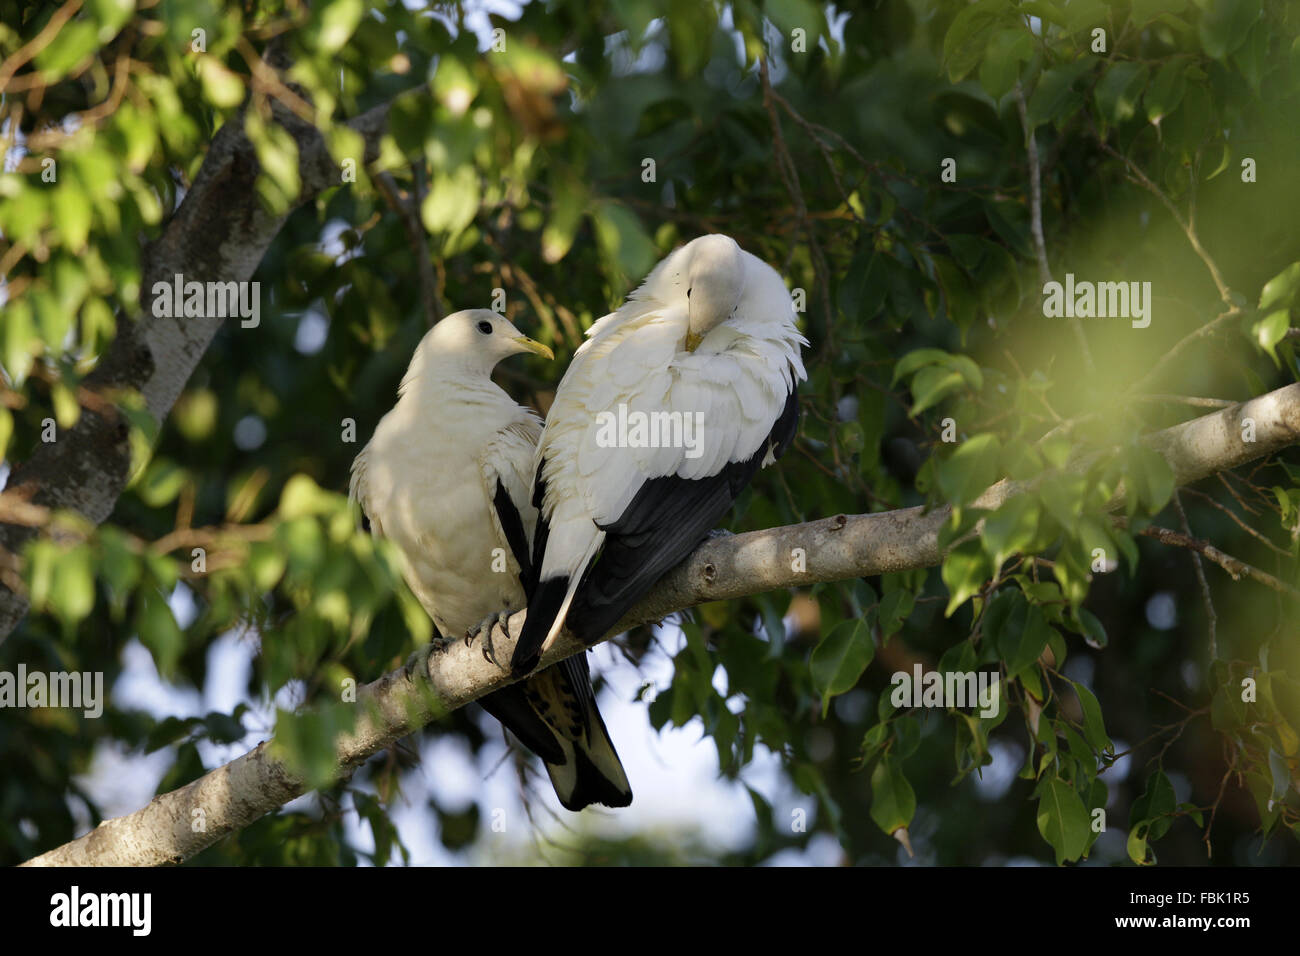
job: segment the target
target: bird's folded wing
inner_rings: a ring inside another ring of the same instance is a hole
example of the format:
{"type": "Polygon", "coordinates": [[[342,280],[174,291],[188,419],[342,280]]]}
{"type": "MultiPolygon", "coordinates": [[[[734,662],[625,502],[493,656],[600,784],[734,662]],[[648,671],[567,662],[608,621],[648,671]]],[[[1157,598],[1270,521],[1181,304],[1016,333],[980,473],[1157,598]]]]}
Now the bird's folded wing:
{"type": "Polygon", "coordinates": [[[541,422],[533,416],[517,420],[499,432],[485,448],[479,462],[485,494],[493,506],[491,510],[496,540],[507,546],[520,569],[520,576],[527,592],[531,576],[530,548],[537,513],[531,502],[532,467],[535,448],[541,432],[541,422]]]}

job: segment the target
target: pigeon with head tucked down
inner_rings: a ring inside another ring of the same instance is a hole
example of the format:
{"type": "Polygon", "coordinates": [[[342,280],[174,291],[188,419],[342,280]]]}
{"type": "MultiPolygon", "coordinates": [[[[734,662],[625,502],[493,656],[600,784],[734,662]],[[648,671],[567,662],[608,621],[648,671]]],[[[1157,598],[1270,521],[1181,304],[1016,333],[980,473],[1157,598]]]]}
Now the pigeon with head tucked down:
{"type": "Polygon", "coordinates": [[[540,510],[532,557],[539,576],[511,662],[514,673],[528,673],[565,626],[587,645],[605,635],[662,576],[694,550],[724,516],[758,469],[774,462],[791,443],[798,424],[796,385],[806,377],[799,348],[808,343],[797,329],[792,299],[779,273],[724,235],[707,235],[686,243],[661,262],[619,310],[595,322],[560,383],[538,446],[533,503],[540,510]]]}

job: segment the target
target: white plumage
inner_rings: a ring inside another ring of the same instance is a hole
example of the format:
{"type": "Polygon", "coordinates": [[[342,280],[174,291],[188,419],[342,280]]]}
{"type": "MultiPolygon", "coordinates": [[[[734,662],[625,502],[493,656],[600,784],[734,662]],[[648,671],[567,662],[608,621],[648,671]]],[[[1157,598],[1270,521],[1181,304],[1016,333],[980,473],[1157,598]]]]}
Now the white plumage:
{"type": "Polygon", "coordinates": [[[774,461],[791,439],[798,420],[794,389],[805,376],[799,349],[808,342],[797,330],[791,296],[776,271],[727,237],[714,235],[688,242],[661,262],[619,310],[595,322],[562,379],[537,450],[541,516],[539,530],[540,586],[531,599],[529,617],[512,663],[517,671],[526,670],[566,623],[583,640],[594,640],[707,534],[757,468],[774,461]],[[698,448],[681,441],[664,446],[608,447],[608,430],[602,432],[602,413],[617,413],[622,405],[628,418],[678,413],[703,423],[698,448]]]}
{"type": "MultiPolygon", "coordinates": [[[[551,357],[549,349],[521,335],[513,325],[493,311],[471,310],[450,315],[425,334],[401,383],[397,405],[382,418],[372,438],[352,464],[351,493],[368,517],[372,533],[397,543],[406,581],[445,638],[466,636],[526,603],[525,583],[532,578],[529,553],[537,513],[530,501],[534,453],[542,423],[535,413],[518,405],[489,378],[498,361],[526,350],[551,357]]],[[[618,807],[630,803],[631,791],[596,707],[584,655],[578,655],[526,681],[486,697],[481,703],[545,760],[560,801],[571,810],[595,801],[618,807]]]]}

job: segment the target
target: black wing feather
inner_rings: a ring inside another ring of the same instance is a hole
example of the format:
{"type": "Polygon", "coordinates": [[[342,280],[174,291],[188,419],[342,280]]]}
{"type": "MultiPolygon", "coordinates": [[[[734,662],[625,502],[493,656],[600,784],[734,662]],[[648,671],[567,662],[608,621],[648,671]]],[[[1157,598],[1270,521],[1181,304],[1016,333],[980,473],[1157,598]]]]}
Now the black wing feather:
{"type": "Polygon", "coordinates": [[[519,578],[527,596],[530,592],[530,583],[533,579],[531,555],[529,551],[526,532],[519,511],[500,478],[498,477],[494,494],[493,503],[498,518],[513,556],[520,568],[519,578]]]}
{"type": "Polygon", "coordinates": [[[797,395],[793,390],[767,439],[748,460],[729,463],[716,475],[690,480],[668,475],[645,482],[619,520],[601,528],[608,534],[599,555],[585,573],[566,619],[567,627],[586,644],[601,638],[661,577],[689,555],[728,512],[740,492],[749,483],[769,451],[778,458],[785,452],[797,431],[798,415],[797,395]]]}

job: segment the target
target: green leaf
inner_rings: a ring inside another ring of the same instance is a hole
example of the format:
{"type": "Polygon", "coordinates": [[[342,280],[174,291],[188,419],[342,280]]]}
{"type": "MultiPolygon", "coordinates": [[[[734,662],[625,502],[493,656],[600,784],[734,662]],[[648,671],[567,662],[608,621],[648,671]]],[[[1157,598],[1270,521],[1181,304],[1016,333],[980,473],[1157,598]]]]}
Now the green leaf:
{"type": "Polygon", "coordinates": [[[910,351],[896,362],[891,384],[896,384],[905,377],[928,365],[943,363],[948,357],[948,353],[943,350],[935,348],[924,348],[910,351]]]}
{"type": "Polygon", "coordinates": [[[1176,109],[1181,102],[1185,93],[1188,69],[1191,59],[1186,56],[1175,56],[1163,65],[1144,94],[1144,102],[1148,120],[1153,123],[1157,123],[1176,109]]]}
{"type": "Polygon", "coordinates": [[[1252,0],[1210,0],[1198,24],[1198,32],[1203,49],[1211,57],[1217,60],[1224,60],[1244,43],[1251,28],[1260,17],[1262,5],[1252,0]]]}
{"type": "Polygon", "coordinates": [[[1005,664],[1008,681],[1014,679],[1035,664],[1055,632],[1041,608],[1027,602],[1014,591],[1019,600],[1013,601],[997,624],[997,630],[992,629],[993,622],[987,622],[996,649],[1005,664]]]}
{"type": "Polygon", "coordinates": [[[1284,308],[1273,312],[1256,322],[1252,328],[1252,334],[1256,342],[1270,357],[1279,368],[1281,364],[1276,353],[1276,345],[1284,339],[1290,326],[1290,314],[1289,309],[1284,308]]]}
{"type": "Polygon", "coordinates": [[[996,32],[990,39],[979,69],[980,84],[993,99],[999,99],[1013,89],[1019,77],[1020,66],[1034,57],[1033,37],[1020,26],[996,32]]]}
{"type": "Polygon", "coordinates": [[[1268,762],[1272,784],[1271,798],[1275,803],[1284,799],[1291,787],[1291,772],[1285,757],[1271,746],[1268,752],[1268,762]]]}
{"type": "Polygon", "coordinates": [[[111,40],[125,23],[129,20],[135,5],[134,0],[90,0],[88,7],[94,18],[99,24],[97,39],[101,45],[111,40]]]}
{"type": "Polygon", "coordinates": [[[85,194],[70,167],[64,169],[62,180],[53,191],[51,198],[53,219],[58,228],[64,247],[75,254],[84,250],[90,232],[93,208],[89,197],[85,194]]]}
{"type": "Polygon", "coordinates": [[[265,123],[256,111],[250,110],[245,113],[245,126],[248,137],[254,146],[262,174],[258,180],[259,193],[275,210],[286,211],[300,192],[300,183],[297,143],[285,129],[276,123],[265,123]]]}
{"type": "Polygon", "coordinates": [[[1128,61],[1120,61],[1111,65],[1096,88],[1095,97],[1099,112],[1110,123],[1119,124],[1135,116],[1138,101],[1146,84],[1148,69],[1144,64],[1128,61]]]}
{"type": "Polygon", "coordinates": [[[1138,446],[1132,450],[1129,459],[1130,468],[1129,474],[1133,480],[1133,491],[1141,503],[1145,504],[1150,514],[1156,514],[1169,502],[1176,485],[1175,476],[1171,467],[1163,455],[1144,446],[1138,446]]]}
{"type": "Polygon", "coordinates": [[[822,716],[827,716],[830,698],[846,692],[854,687],[873,658],[874,647],[869,630],[864,619],[843,621],[829,632],[813,652],[810,661],[810,671],[813,685],[822,700],[822,716]]]}
{"type": "Polygon", "coordinates": [[[1155,862],[1154,854],[1148,857],[1147,826],[1144,822],[1133,826],[1130,830],[1126,844],[1126,850],[1131,860],[1139,865],[1147,865],[1155,862]]]}
{"type": "Polygon", "coordinates": [[[198,72],[205,98],[216,107],[223,109],[237,107],[244,99],[244,84],[241,77],[229,69],[216,57],[203,55],[198,64],[198,72]]]}
{"type": "Polygon", "coordinates": [[[164,596],[155,590],[149,589],[141,594],[141,608],[137,623],[138,634],[141,641],[151,652],[160,675],[165,679],[172,679],[184,648],[184,637],[164,596]]]}
{"type": "Polygon", "coordinates": [[[7,447],[13,432],[13,418],[12,414],[7,407],[0,406],[0,462],[7,461],[7,447]]]}
{"type": "Polygon", "coordinates": [[[991,433],[982,433],[962,442],[954,454],[939,464],[937,477],[940,490],[947,501],[954,505],[963,505],[971,502],[996,481],[1001,457],[1001,445],[997,436],[991,433]]]}
{"type": "Polygon", "coordinates": [[[993,558],[994,568],[999,568],[1008,557],[1027,548],[1036,535],[1041,517],[1041,504],[1031,496],[1023,494],[1008,499],[994,514],[987,516],[981,538],[985,551],[993,558]]]}
{"type": "Polygon", "coordinates": [[[1089,815],[1075,789],[1057,776],[1045,780],[1041,790],[1036,819],[1039,832],[1055,851],[1057,864],[1078,859],[1086,849],[1090,834],[1089,815]]]}
{"type": "Polygon", "coordinates": [[[1130,819],[1139,823],[1148,823],[1148,839],[1157,840],[1167,832],[1173,821],[1171,815],[1176,808],[1176,797],[1174,789],[1169,779],[1161,769],[1157,768],[1149,775],[1143,794],[1133,802],[1130,812],[1130,819]]]}
{"type": "Polygon", "coordinates": [[[92,55],[99,45],[98,30],[95,24],[83,19],[74,19],[59,28],[50,41],[35,55],[35,65],[41,69],[45,82],[51,83],[59,79],[92,55]]]}
{"type": "Polygon", "coordinates": [[[904,588],[885,591],[877,610],[877,616],[883,641],[887,639],[899,630],[914,608],[915,599],[912,591],[904,588]]]}
{"type": "Polygon", "coordinates": [[[581,180],[571,175],[555,176],[552,181],[552,200],[550,217],[542,231],[541,238],[543,260],[548,263],[559,262],[568,254],[588,204],[588,192],[581,180]]]}
{"type": "Polygon", "coordinates": [[[93,609],[95,600],[92,554],[88,546],[79,545],[58,556],[55,562],[53,577],[49,588],[48,605],[51,611],[67,625],[74,626],[89,615],[93,609]]]}
{"type": "Polygon", "coordinates": [[[591,215],[598,243],[603,256],[616,274],[620,274],[625,283],[630,286],[633,280],[639,280],[653,267],[657,251],[638,216],[625,206],[614,202],[602,202],[591,215]]]}
{"type": "Polygon", "coordinates": [[[475,219],[480,203],[480,191],[478,175],[472,166],[464,165],[452,171],[436,177],[432,187],[421,205],[421,218],[424,225],[431,233],[444,235],[448,242],[455,239],[475,219]]]}
{"type": "Polygon", "coordinates": [[[1297,290],[1300,286],[1300,262],[1295,262],[1267,282],[1263,287],[1259,303],[1259,312],[1266,312],[1284,306],[1288,306],[1294,301],[1297,290]]]}
{"type": "Polygon", "coordinates": [[[909,416],[916,416],[939,402],[947,395],[961,388],[964,383],[960,374],[941,367],[929,367],[920,371],[913,379],[911,386],[914,402],[908,412],[909,416]]]}
{"type": "Polygon", "coordinates": [[[1104,649],[1108,644],[1108,638],[1104,627],[1099,619],[1091,612],[1084,608],[1077,608],[1077,615],[1083,636],[1088,645],[1096,649],[1104,649]]]}
{"type": "Polygon", "coordinates": [[[1090,746],[1098,752],[1105,752],[1113,749],[1113,744],[1106,733],[1100,705],[1095,695],[1084,685],[1077,683],[1071,684],[1079,700],[1083,714],[1084,735],[1090,746]]]}
{"type": "Polygon", "coordinates": [[[941,572],[941,576],[950,593],[950,600],[944,613],[947,618],[969,598],[978,593],[992,572],[990,565],[978,542],[970,542],[952,551],[945,557],[941,572]]]}
{"type": "Polygon", "coordinates": [[[1027,104],[1027,117],[1032,128],[1046,123],[1054,122],[1071,112],[1083,103],[1083,94],[1074,89],[1075,82],[1094,65],[1095,60],[1091,57],[1083,57],[1072,63],[1046,70],[1042,74],[1027,104]]]}
{"type": "Polygon", "coordinates": [[[943,58],[950,80],[954,83],[959,82],[978,65],[984,55],[990,35],[1000,24],[1014,23],[1012,6],[1005,0],[980,0],[967,6],[957,14],[944,37],[943,58]]]}
{"type": "Polygon", "coordinates": [[[321,52],[328,54],[336,52],[346,44],[358,26],[364,13],[364,6],[361,0],[327,0],[314,5],[319,24],[315,33],[316,43],[321,52]]]}
{"type": "Polygon", "coordinates": [[[14,386],[20,387],[25,382],[42,345],[36,334],[29,303],[23,299],[5,304],[4,322],[0,324],[0,362],[14,386]]]}
{"type": "Polygon", "coordinates": [[[872,801],[870,816],[883,832],[892,836],[898,830],[910,825],[916,809],[915,794],[902,769],[901,761],[890,755],[885,755],[878,762],[872,774],[872,801]]]}

